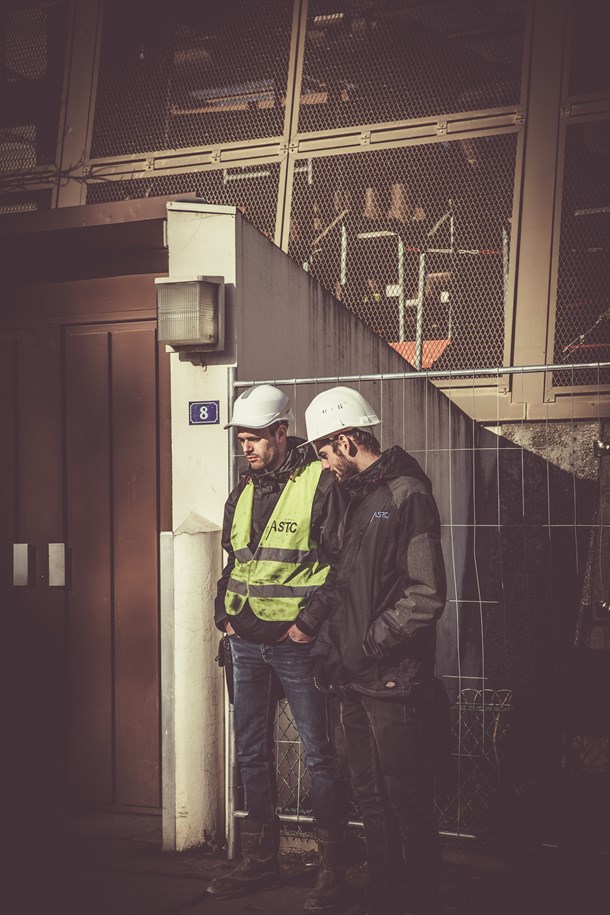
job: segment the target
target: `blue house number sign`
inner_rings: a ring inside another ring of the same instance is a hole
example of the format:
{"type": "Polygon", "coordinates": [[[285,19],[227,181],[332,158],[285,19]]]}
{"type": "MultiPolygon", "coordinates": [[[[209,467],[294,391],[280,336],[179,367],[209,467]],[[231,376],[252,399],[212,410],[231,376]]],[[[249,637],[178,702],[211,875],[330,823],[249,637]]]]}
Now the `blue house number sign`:
{"type": "Polygon", "coordinates": [[[189,425],[205,425],[218,424],[220,418],[219,401],[206,401],[202,402],[189,402],[189,425]]]}

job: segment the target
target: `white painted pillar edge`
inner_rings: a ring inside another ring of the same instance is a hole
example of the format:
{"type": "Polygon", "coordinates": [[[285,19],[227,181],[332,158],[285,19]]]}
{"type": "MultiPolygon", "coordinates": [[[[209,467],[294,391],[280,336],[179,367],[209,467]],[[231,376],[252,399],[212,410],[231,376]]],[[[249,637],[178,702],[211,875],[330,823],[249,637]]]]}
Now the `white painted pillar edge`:
{"type": "Polygon", "coordinates": [[[193,512],[174,532],[162,532],[160,536],[161,596],[162,826],[162,843],[164,851],[180,851],[197,846],[218,844],[224,839],[223,686],[222,673],[216,662],[219,634],[213,623],[216,584],[221,572],[221,529],[193,512]]]}

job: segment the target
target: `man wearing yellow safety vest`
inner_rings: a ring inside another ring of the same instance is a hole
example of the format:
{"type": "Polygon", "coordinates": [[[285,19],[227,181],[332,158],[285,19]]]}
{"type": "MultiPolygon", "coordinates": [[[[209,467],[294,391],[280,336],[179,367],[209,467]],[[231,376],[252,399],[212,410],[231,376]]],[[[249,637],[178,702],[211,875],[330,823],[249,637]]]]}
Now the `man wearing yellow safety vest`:
{"type": "Polygon", "coordinates": [[[233,427],[249,468],[226,501],[222,540],[228,559],[218,584],[215,624],[230,637],[233,664],[235,743],[242,781],[245,788],[248,816],[240,821],[242,861],[231,873],[212,882],[207,890],[217,899],[241,896],[277,881],[279,836],[276,772],[273,750],[273,728],[276,704],[281,690],[285,693],[301,740],[311,779],[311,798],[321,860],[317,883],[305,901],[306,913],[338,913],[349,903],[343,853],[347,806],[343,782],[337,772],[329,738],[326,697],[315,688],[313,650],[319,617],[324,615],[318,608],[313,625],[305,623],[305,612],[324,583],[338,548],[337,531],[346,500],[332,473],[322,468],[311,445],[288,435],[288,423],[294,419],[288,397],[275,386],[264,384],[247,389],[235,402],[232,419],[225,428],[233,427]]]}

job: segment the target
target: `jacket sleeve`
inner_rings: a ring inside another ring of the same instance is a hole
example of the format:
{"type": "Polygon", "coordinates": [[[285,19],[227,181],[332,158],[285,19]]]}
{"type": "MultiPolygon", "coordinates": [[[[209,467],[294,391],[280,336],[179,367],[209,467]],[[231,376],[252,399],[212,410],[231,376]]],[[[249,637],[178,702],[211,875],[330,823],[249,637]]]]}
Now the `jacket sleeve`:
{"type": "Polygon", "coordinates": [[[431,494],[422,492],[414,492],[400,505],[397,535],[397,566],[402,578],[402,592],[394,604],[382,612],[372,623],[367,633],[364,643],[365,654],[379,658],[384,657],[388,651],[400,644],[410,640],[423,630],[435,626],[443,611],[446,599],[446,577],[440,539],[440,523],[435,502],[431,494]]]}
{"type": "Polygon", "coordinates": [[[239,484],[229,496],[225,505],[223,521],[222,546],[228,557],[217,585],[217,591],[215,599],[215,615],[214,619],[216,627],[224,633],[228,616],[225,609],[225,598],[229,580],[235,564],[235,558],[231,542],[231,532],[236,505],[243,486],[239,484]]]}
{"type": "Polygon", "coordinates": [[[347,494],[329,470],[323,470],[312,510],[312,535],[318,544],[319,554],[321,561],[330,565],[330,571],[323,586],[317,590],[295,621],[296,626],[307,635],[315,636],[329,615],[333,600],[334,582],[334,567],[340,552],[340,542],[339,527],[347,507],[348,499],[347,494]]]}

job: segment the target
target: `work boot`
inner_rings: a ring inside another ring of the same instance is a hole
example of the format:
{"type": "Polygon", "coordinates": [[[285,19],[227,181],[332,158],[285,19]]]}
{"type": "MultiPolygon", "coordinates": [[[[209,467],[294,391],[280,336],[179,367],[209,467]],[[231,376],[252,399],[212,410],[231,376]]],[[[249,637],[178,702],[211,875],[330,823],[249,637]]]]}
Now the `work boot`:
{"type": "Polygon", "coordinates": [[[402,903],[397,896],[393,888],[387,891],[379,890],[379,888],[369,887],[364,896],[359,902],[358,915],[403,915],[404,911],[402,903]]]}
{"type": "Polygon", "coordinates": [[[279,878],[278,850],[279,846],[279,829],[277,823],[265,824],[250,822],[246,819],[242,821],[240,831],[242,858],[238,866],[225,876],[217,878],[207,887],[207,891],[216,899],[222,900],[242,896],[277,883],[279,878]]]}
{"type": "Polygon", "coordinates": [[[304,905],[304,911],[310,915],[328,915],[341,911],[351,904],[352,900],[346,881],[345,838],[343,830],[333,831],[319,829],[317,837],[320,860],[320,866],[315,886],[308,895],[304,905]]]}
{"type": "Polygon", "coordinates": [[[432,831],[428,837],[418,836],[417,840],[402,845],[405,865],[406,915],[441,915],[440,890],[442,871],[442,860],[440,839],[436,831],[432,831]]]}

